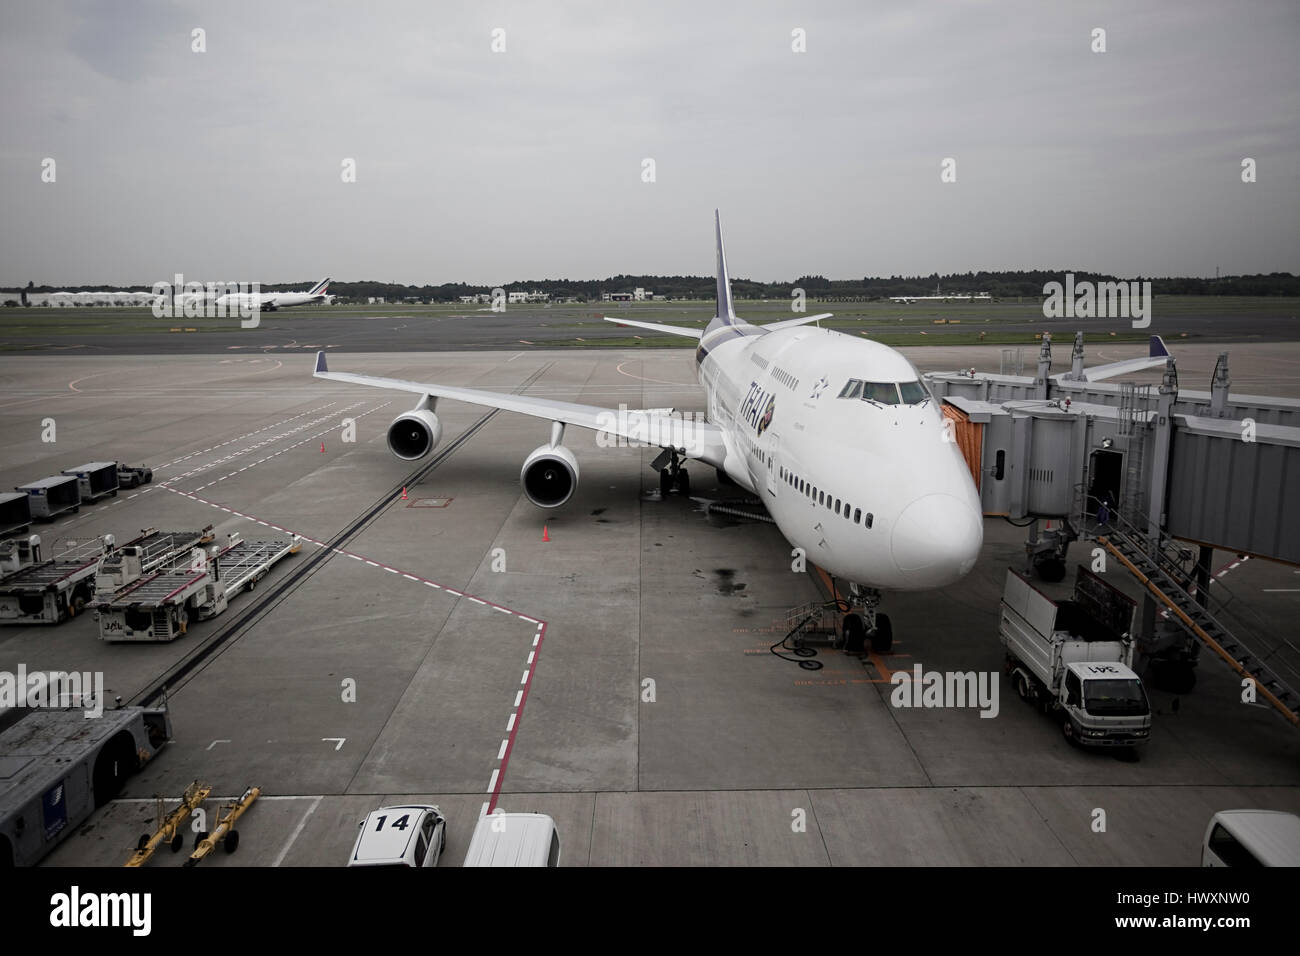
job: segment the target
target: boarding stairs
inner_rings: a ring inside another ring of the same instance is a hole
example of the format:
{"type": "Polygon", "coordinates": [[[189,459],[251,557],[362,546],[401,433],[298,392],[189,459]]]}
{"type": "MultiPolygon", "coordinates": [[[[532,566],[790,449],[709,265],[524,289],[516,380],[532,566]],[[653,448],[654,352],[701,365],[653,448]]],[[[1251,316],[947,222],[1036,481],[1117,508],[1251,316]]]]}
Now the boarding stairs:
{"type": "Polygon", "coordinates": [[[1108,527],[1098,529],[1097,540],[1169,610],[1169,616],[1223,660],[1239,675],[1253,679],[1259,695],[1276,708],[1289,723],[1300,728],[1300,695],[1265,661],[1265,656],[1254,652],[1222,622],[1222,612],[1228,602],[1208,594],[1200,595],[1178,549],[1162,534],[1156,543],[1119,515],[1112,515],[1108,527]]]}

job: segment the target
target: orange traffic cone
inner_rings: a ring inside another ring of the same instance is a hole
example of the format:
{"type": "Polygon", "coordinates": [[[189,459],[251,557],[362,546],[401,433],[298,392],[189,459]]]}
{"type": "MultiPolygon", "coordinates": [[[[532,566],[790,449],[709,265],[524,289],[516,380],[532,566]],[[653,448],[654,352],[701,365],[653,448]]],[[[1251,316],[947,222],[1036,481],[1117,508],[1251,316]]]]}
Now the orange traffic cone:
{"type": "Polygon", "coordinates": [[[323,441],[322,440],[321,446],[321,450],[320,448],[321,453],[325,453],[325,445],[323,441]]]}
{"type": "Polygon", "coordinates": [[[401,500],[408,500],[407,488],[404,486],[402,490],[401,500]]]}
{"type": "Polygon", "coordinates": [[[549,538],[548,529],[546,525],[544,525],[543,540],[545,542],[549,542],[549,538]]]}

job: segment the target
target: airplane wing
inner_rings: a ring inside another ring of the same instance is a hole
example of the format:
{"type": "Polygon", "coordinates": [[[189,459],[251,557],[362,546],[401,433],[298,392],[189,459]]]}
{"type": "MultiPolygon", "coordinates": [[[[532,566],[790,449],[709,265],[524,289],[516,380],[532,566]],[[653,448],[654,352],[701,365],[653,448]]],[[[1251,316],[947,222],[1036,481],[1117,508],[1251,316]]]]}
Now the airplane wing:
{"type": "MultiPolygon", "coordinates": [[[[686,327],[622,319],[606,316],[605,320],[613,323],[699,339],[702,335],[702,330],[686,327]]],[[[778,321],[757,326],[765,331],[773,331],[797,326],[832,317],[833,313],[825,313],[809,316],[802,316],[792,319],[778,321]]]]}
{"type": "MultiPolygon", "coordinates": [[[[1083,370],[1083,381],[1094,382],[1120,375],[1152,368],[1164,366],[1170,353],[1161,336],[1152,334],[1150,340],[1148,357],[1124,360],[1083,370]]],[[[1051,377],[1061,380],[1065,373],[1051,377]]]]}
{"type": "Polygon", "coordinates": [[[617,410],[587,405],[467,388],[432,384],[328,370],[325,351],[318,351],[313,377],[329,380],[409,392],[433,398],[442,398],[495,408],[603,432],[656,447],[675,447],[687,457],[721,468],[726,457],[726,447],[722,431],[717,425],[675,416],[662,410],[617,410]]]}
{"type": "Polygon", "coordinates": [[[699,340],[702,335],[702,330],[693,328],[663,324],[615,318],[606,316],[605,320],[613,323],[667,333],[699,340]]]}
{"type": "Polygon", "coordinates": [[[825,313],[809,316],[804,316],[765,324],[758,326],[766,331],[772,331],[794,327],[832,317],[833,313],[825,313]]]}

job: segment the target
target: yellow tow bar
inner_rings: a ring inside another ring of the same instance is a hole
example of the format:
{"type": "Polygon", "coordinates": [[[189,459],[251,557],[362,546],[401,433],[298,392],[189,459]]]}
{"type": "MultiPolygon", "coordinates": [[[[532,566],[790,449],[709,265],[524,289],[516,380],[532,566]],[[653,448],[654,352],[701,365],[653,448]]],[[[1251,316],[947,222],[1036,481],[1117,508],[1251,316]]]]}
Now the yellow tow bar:
{"type": "Polygon", "coordinates": [[[222,807],[223,813],[215,829],[209,834],[201,834],[194,850],[183,866],[189,867],[195,865],[214,851],[219,842],[227,853],[234,853],[238,845],[239,836],[234,827],[235,822],[248,810],[261,793],[260,787],[249,787],[238,800],[222,807]]]}
{"type": "MultiPolygon", "coordinates": [[[[160,845],[168,844],[173,852],[179,851],[183,843],[181,828],[193,811],[199,807],[211,792],[211,786],[201,785],[196,781],[187,787],[182,796],[180,804],[164,817],[159,824],[158,829],[151,835],[145,834],[140,837],[136,850],[124,865],[126,867],[140,867],[150,860],[160,845]]],[[[159,800],[159,816],[161,817],[162,800],[159,800]]]]}

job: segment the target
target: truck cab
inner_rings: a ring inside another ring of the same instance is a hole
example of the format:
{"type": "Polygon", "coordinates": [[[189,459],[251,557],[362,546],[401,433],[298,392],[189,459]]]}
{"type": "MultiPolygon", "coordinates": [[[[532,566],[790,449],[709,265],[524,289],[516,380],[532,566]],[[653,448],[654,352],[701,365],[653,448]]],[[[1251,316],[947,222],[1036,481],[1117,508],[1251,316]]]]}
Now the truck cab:
{"type": "Polygon", "coordinates": [[[1150,706],[1140,677],[1126,665],[1118,662],[1108,663],[1075,662],[1066,665],[1063,733],[1067,738],[1084,745],[1124,746],[1142,743],[1149,737],[1150,706]]]}

